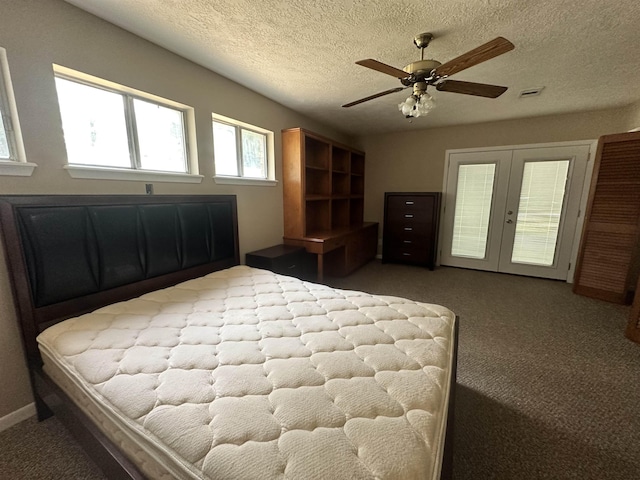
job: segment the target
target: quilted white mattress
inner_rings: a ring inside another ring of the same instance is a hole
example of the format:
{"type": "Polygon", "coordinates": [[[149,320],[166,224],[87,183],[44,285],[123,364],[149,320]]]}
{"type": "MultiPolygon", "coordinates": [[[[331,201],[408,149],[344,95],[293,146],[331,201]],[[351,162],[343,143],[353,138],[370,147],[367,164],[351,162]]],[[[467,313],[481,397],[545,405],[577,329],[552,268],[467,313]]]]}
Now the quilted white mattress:
{"type": "Polygon", "coordinates": [[[454,313],[443,307],[397,298],[335,289],[240,265],[68,320],[47,329],[37,338],[48,368],[83,394],[88,405],[117,427],[120,435],[154,461],[163,463],[170,476],[181,478],[242,479],[439,479],[443,446],[453,351],[454,313]]]}

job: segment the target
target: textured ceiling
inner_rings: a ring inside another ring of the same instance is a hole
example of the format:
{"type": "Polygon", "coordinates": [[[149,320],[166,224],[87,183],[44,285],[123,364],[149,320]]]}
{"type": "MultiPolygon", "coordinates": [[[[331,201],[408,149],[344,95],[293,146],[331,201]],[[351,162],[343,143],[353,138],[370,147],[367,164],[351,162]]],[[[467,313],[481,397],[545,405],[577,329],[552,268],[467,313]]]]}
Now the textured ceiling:
{"type": "Polygon", "coordinates": [[[640,3],[636,0],[263,0],[69,0],[66,1],[208,68],[297,111],[351,134],[363,134],[469,123],[623,106],[640,100],[640,3]],[[393,94],[346,109],[340,105],[400,85],[399,80],[354,64],[357,60],[372,58],[399,68],[419,58],[420,51],[411,43],[415,34],[432,31],[435,37],[424,56],[445,62],[500,35],[515,43],[515,50],[454,75],[453,79],[509,86],[509,90],[497,100],[430,90],[438,106],[428,116],[407,121],[396,108],[410,90],[393,94]],[[540,96],[521,99],[517,96],[522,89],[545,86],[540,96]]]}

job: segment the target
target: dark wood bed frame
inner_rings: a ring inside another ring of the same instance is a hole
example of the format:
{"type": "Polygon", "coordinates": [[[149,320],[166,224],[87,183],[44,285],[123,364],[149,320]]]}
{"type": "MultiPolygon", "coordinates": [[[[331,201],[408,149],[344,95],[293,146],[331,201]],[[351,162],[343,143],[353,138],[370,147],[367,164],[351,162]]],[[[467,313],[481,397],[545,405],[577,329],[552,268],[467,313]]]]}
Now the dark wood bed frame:
{"type": "MultiPolygon", "coordinates": [[[[0,197],[0,222],[16,310],[19,321],[39,421],[55,414],[70,431],[109,479],[145,479],[140,470],[44,372],[36,338],[43,330],[60,321],[92,311],[103,306],[128,299],[239,264],[239,257],[236,197],[231,195],[161,196],[24,195],[0,197]]],[[[446,439],[441,479],[451,478],[453,459],[453,426],[458,328],[456,321],[453,370],[452,374],[446,439]]]]}

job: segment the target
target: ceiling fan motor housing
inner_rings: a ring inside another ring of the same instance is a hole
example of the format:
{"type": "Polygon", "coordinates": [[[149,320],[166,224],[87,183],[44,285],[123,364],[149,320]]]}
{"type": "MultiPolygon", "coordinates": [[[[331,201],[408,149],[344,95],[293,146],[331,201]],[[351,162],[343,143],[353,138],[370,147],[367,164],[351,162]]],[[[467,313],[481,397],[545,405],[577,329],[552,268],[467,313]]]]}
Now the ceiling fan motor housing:
{"type": "Polygon", "coordinates": [[[441,65],[441,62],[434,60],[428,59],[430,60],[420,60],[409,64],[402,69],[420,81],[430,77],[433,70],[441,65]]]}

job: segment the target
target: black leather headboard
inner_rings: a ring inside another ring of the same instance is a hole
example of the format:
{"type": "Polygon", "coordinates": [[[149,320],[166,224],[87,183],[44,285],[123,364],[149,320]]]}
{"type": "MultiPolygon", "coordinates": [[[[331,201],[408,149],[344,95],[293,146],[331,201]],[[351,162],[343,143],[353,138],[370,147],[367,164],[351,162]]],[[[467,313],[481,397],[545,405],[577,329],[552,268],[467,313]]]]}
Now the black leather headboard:
{"type": "Polygon", "coordinates": [[[235,196],[213,196],[26,196],[0,197],[0,217],[16,301],[25,337],[34,336],[50,324],[95,308],[239,263],[236,202],[235,196]],[[25,333],[24,320],[31,324],[25,333]]]}

